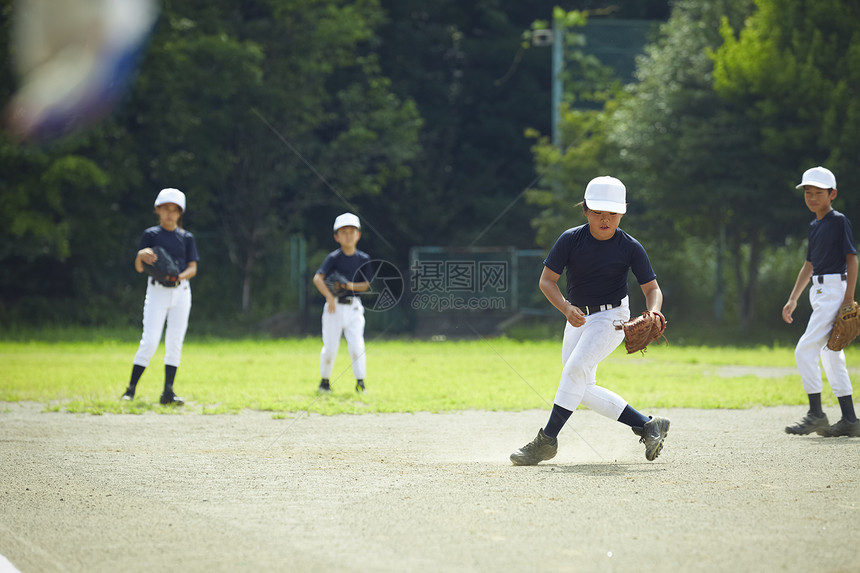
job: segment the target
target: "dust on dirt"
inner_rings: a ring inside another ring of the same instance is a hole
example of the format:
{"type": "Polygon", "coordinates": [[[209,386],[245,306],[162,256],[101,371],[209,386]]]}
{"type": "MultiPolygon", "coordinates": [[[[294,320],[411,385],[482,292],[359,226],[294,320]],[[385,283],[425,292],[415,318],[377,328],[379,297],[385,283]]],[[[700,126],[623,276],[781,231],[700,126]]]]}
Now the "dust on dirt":
{"type": "Polygon", "coordinates": [[[841,572],[860,571],[860,545],[856,544],[860,514],[860,438],[789,437],[782,429],[804,414],[801,407],[724,410],[674,409],[647,413],[670,417],[672,424],[663,452],[655,462],[646,462],[643,447],[629,429],[589,411],[577,411],[561,434],[558,457],[535,467],[513,467],[507,457],[531,439],[546,420],[547,411],[427,413],[343,416],[295,415],[282,420],[261,412],[209,416],[191,411],[176,415],[81,415],[45,412],[43,404],[0,403],[0,465],[0,553],[22,572],[81,571],[310,571],[377,572],[616,571],[648,570],[695,572],[794,571],[841,572]]]}

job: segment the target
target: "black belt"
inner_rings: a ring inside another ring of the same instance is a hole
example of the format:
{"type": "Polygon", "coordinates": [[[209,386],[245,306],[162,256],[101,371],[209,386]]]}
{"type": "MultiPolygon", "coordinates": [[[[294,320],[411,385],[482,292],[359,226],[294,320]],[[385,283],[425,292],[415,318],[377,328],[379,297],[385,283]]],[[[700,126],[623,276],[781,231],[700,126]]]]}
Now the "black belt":
{"type": "Polygon", "coordinates": [[[342,297],[338,298],[337,302],[341,304],[352,304],[353,300],[354,297],[350,296],[346,296],[348,297],[342,297]]]}
{"type": "Polygon", "coordinates": [[[177,281],[172,283],[167,283],[159,281],[158,281],[154,278],[150,277],[150,281],[152,285],[158,284],[164,287],[169,288],[174,288],[180,285],[181,281],[177,281]]]}
{"type": "MultiPolygon", "coordinates": [[[[817,278],[817,282],[820,284],[824,284],[824,275],[817,275],[813,278],[817,278]]],[[[847,281],[847,274],[842,272],[841,277],[840,277],[842,281],[847,281]]]]}
{"type": "Polygon", "coordinates": [[[620,301],[616,302],[602,305],[582,306],[577,307],[586,315],[590,315],[599,312],[619,307],[623,303],[620,301]]]}

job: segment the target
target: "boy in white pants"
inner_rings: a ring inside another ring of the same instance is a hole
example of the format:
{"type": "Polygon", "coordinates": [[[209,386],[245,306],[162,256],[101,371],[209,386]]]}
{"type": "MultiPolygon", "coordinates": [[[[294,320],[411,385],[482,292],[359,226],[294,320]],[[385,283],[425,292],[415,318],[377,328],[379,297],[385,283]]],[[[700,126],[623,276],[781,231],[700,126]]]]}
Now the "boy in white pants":
{"type": "Polygon", "coordinates": [[[557,454],[559,433],[577,407],[581,404],[608,418],[629,426],[645,445],[646,460],[654,461],[660,453],[670,425],[668,418],[646,416],[628,404],[624,398],[612,391],[596,384],[596,368],[622,341],[625,334],[614,326],[630,318],[628,275],[631,270],[637,279],[645,299],[647,311],[659,317],[665,330],[666,321],[661,312],[663,296],[645,249],[637,240],[618,227],[627,209],[626,186],[615,177],[603,176],[591,180],[586,187],[582,208],[588,223],[566,230],[558,239],[545,260],[538,286],[548,300],[566,319],[562,348],[563,370],[547,425],[540,429],[535,439],[510,455],[513,465],[534,465],[553,458],[557,454]],[[557,284],[563,272],[566,273],[567,294],[562,294],[557,284]]]}
{"type": "Polygon", "coordinates": [[[355,391],[362,394],[365,390],[366,363],[364,335],[365,322],[364,311],[358,293],[367,291],[371,285],[364,273],[368,270],[366,264],[370,262],[369,255],[357,249],[356,245],[361,237],[359,217],[351,213],[344,213],[336,218],[333,227],[335,241],[340,244],[340,249],[330,252],[313,278],[313,283],[326,300],[322,315],[322,330],[323,346],[320,359],[320,372],[321,380],[317,391],[324,393],[331,393],[330,378],[339,347],[341,334],[346,338],[353,371],[356,381],[355,391]],[[335,271],[347,278],[346,291],[338,297],[334,296],[325,284],[325,277],[335,271]]]}
{"type": "Polygon", "coordinates": [[[122,399],[130,401],[134,399],[137,384],[159,344],[166,324],[164,361],[165,367],[164,389],[160,398],[160,404],[179,406],[185,401],[173,392],[175,376],[180,363],[183,344],[188,325],[192,301],[190,285],[190,279],[196,276],[199,258],[194,237],[182,227],[182,219],[186,206],[186,195],[177,189],[169,188],[160,191],[154,203],[156,213],[159,217],[159,224],[145,230],[141,238],[134,265],[138,273],[144,272],[144,263],[152,265],[158,258],[152,247],[161,246],[176,260],[181,270],[176,281],[161,283],[152,278],[148,278],[143,313],[143,331],[138,350],[134,358],[131,378],[122,399]]]}
{"type": "Polygon", "coordinates": [[[804,190],[805,204],[817,218],[810,223],[807,256],[789,298],[782,311],[783,321],[790,323],[800,295],[808,283],[812,280],[809,297],[813,312],[807,326],[796,347],[795,354],[804,389],[808,396],[810,406],[807,414],[798,423],[784,428],[788,434],[805,435],[814,432],[826,437],[847,436],[860,436],[860,423],[857,419],[852,398],[852,388],[843,351],[830,351],[826,345],[835,319],[841,307],[853,303],[858,271],[858,260],[850,221],[841,213],[832,208],[832,202],[837,196],[835,174],[821,166],[806,170],[798,187],[804,190]],[[818,362],[820,358],[829,383],[839,402],[842,418],[831,426],[821,406],[821,395],[823,384],[818,362]]]}

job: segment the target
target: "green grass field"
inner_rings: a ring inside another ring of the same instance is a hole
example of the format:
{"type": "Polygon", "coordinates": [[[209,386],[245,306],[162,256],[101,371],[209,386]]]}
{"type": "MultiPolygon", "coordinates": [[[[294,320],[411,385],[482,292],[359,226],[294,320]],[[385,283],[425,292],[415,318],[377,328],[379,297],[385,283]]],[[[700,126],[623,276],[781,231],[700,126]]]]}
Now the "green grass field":
{"type": "MultiPolygon", "coordinates": [[[[234,413],[244,409],[271,411],[275,417],[303,411],[325,414],[469,410],[519,410],[551,407],[561,369],[559,341],[520,342],[502,338],[445,342],[384,340],[368,342],[368,393],[357,396],[344,342],[332,378],[333,394],[317,396],[320,341],[316,338],[282,340],[187,340],[176,382],[176,392],[188,401],[183,411],[210,413],[234,413]]],[[[598,383],[621,394],[635,407],[645,412],[652,408],[743,408],[806,403],[795,365],[792,348],[772,347],[750,348],[655,346],[644,355],[626,355],[622,346],[598,368],[598,383]]],[[[33,401],[45,403],[47,409],[97,414],[114,413],[173,412],[157,404],[163,381],[163,344],[139,383],[134,403],[119,401],[128,379],[138,342],[100,335],[85,343],[78,334],[73,341],[0,341],[0,402],[33,401]]],[[[837,403],[826,386],[823,397],[826,404],[837,403]]],[[[848,348],[849,366],[857,354],[848,348]]]]}

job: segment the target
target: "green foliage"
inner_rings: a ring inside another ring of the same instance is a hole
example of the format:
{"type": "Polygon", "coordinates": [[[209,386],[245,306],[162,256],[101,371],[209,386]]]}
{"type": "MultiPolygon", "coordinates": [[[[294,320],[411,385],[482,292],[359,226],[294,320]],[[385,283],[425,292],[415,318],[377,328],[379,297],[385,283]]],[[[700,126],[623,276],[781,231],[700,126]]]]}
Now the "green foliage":
{"type": "Polygon", "coordinates": [[[614,98],[620,96],[621,85],[613,76],[611,70],[583,50],[585,36],[574,29],[586,25],[586,14],[577,12],[557,12],[556,17],[566,21],[565,60],[565,100],[561,112],[561,149],[553,145],[550,140],[534,129],[527,130],[526,135],[536,140],[532,149],[541,181],[525,193],[527,201],[542,208],[541,213],[531,222],[537,230],[537,243],[546,248],[552,245],[561,232],[584,221],[581,209],[575,205],[581,201],[586,184],[595,176],[608,174],[612,167],[614,151],[606,140],[607,126],[616,104],[614,98]],[[598,103],[602,109],[585,109],[573,107],[575,102],[598,103]]]}
{"type": "Polygon", "coordinates": [[[749,105],[730,100],[714,87],[715,65],[712,55],[727,40],[728,25],[741,26],[754,7],[746,0],[675,3],[671,19],[661,29],[660,38],[647,49],[646,56],[639,60],[637,75],[639,83],[629,87],[631,96],[622,102],[612,121],[610,141],[619,147],[624,164],[621,172],[639,187],[650,208],[644,215],[648,227],[664,249],[689,236],[723,246],[726,257],[724,274],[726,285],[718,285],[717,292],[735,292],[734,317],[742,331],[750,328],[754,321],[761,318],[757,295],[766,284],[761,276],[768,257],[790,237],[803,234],[808,213],[792,196],[793,182],[802,170],[796,159],[771,155],[763,134],[748,117],[749,105]]]}
{"type": "MultiPolygon", "coordinates": [[[[856,64],[860,49],[860,30],[857,26],[860,8],[856,3],[831,0],[804,2],[793,0],[756,0],[757,11],[741,27],[724,20],[721,27],[722,45],[714,51],[714,87],[718,93],[743,111],[743,117],[758,133],[766,160],[797,179],[805,168],[824,163],[836,173],[840,188],[856,188],[860,180],[855,172],[856,158],[860,149],[856,136],[860,122],[860,103],[857,98],[848,96],[860,89],[860,76],[856,64]]],[[[845,199],[855,213],[860,203],[854,195],[845,199]]]]}
{"type": "Polygon", "coordinates": [[[265,282],[255,289],[260,261],[295,232],[307,230],[302,215],[307,208],[374,194],[409,175],[408,163],[418,151],[417,133],[421,123],[413,103],[395,96],[377,64],[373,49],[374,27],[381,23],[381,14],[375,1],[342,5],[338,2],[260,3],[258,10],[233,14],[233,7],[224,3],[210,8],[206,15],[215,20],[195,22],[193,10],[182,19],[178,10],[163,31],[163,47],[150,53],[154,74],[135,91],[141,107],[155,103],[166,113],[154,119],[153,132],[161,159],[155,166],[165,179],[183,181],[185,191],[200,201],[200,224],[218,231],[226,255],[225,265],[208,261],[239,276],[232,286],[242,294],[237,299],[243,312],[250,310],[254,291],[265,291],[265,282]],[[220,26],[229,21],[229,32],[220,26]],[[189,147],[188,140],[200,143],[189,147]]]}
{"type": "MultiPolygon", "coordinates": [[[[132,89],[118,113],[88,132],[45,146],[20,146],[0,140],[0,160],[5,176],[0,186],[0,215],[12,224],[0,227],[1,293],[0,317],[39,319],[44,317],[21,314],[22,302],[31,297],[35,306],[52,306],[56,315],[68,297],[96,317],[106,298],[115,314],[139,313],[139,305],[120,307],[134,278],[131,263],[142,229],[156,223],[151,202],[161,187],[179,187],[189,196],[184,225],[196,235],[202,258],[198,283],[206,296],[195,298],[197,314],[251,312],[254,294],[272,291],[258,265],[277,256],[291,234],[318,231],[306,218],[307,209],[325,206],[326,227],[333,213],[347,209],[341,199],[377,195],[411,175],[409,164],[419,152],[418,134],[422,121],[412,100],[394,95],[377,62],[379,45],[376,29],[385,21],[377,0],[344,3],[336,0],[288,2],[266,0],[241,6],[228,2],[166,4],[132,89]]],[[[272,301],[261,298],[256,312],[271,310],[272,301]]],[[[7,34],[8,20],[3,20],[0,32],[7,34]]]]}
{"type": "Polygon", "coordinates": [[[88,158],[73,154],[54,156],[33,148],[19,150],[11,144],[0,141],[0,162],[4,163],[10,174],[0,185],[0,217],[9,222],[0,230],[0,258],[19,257],[30,261],[43,256],[53,257],[60,261],[66,260],[71,254],[71,243],[77,240],[76,232],[82,224],[69,219],[68,213],[85,214],[87,218],[108,218],[110,214],[110,195],[107,189],[109,177],[97,164],[88,158]]]}
{"type": "Polygon", "coordinates": [[[550,118],[549,91],[551,52],[545,48],[522,48],[523,32],[538,13],[547,18],[552,14],[552,2],[526,4],[509,0],[465,3],[454,0],[442,0],[429,4],[422,0],[382,0],[389,21],[379,34],[387,49],[380,50],[380,64],[391,79],[393,92],[413,98],[424,122],[420,135],[421,154],[411,166],[413,175],[401,184],[361,203],[368,215],[385,227],[377,226],[389,244],[370,252],[394,257],[406,266],[410,245],[517,245],[525,249],[533,243],[533,232],[528,225],[536,210],[520,200],[521,193],[536,176],[523,130],[530,126],[548,127],[550,118]]]}
{"type": "MultiPolygon", "coordinates": [[[[773,199],[773,195],[750,191],[760,185],[773,190],[769,168],[759,165],[754,131],[745,127],[743,117],[721,101],[711,85],[712,62],[708,50],[722,41],[716,27],[725,13],[734,21],[741,21],[750,9],[750,2],[731,1],[723,2],[676,2],[672,16],[638,62],[636,84],[630,85],[622,93],[598,71],[590,75],[592,86],[586,93],[604,93],[602,110],[565,110],[563,117],[563,150],[556,149],[544,138],[533,147],[537,168],[545,173],[540,187],[527,193],[528,200],[544,208],[539,218],[534,219],[539,244],[549,248],[561,230],[585,222],[576,205],[588,180],[600,174],[614,174],[626,182],[630,207],[621,226],[645,244],[666,295],[665,308],[686,324],[720,321],[729,314],[731,323],[747,328],[756,311],[754,303],[759,290],[771,285],[758,276],[779,246],[768,241],[784,241],[787,227],[800,231],[802,211],[797,204],[773,199]],[[744,185],[738,182],[737,173],[744,173],[744,185]],[[773,215],[763,219],[759,213],[766,211],[773,215]]],[[[769,313],[773,297],[766,297],[769,313]]]]}
{"type": "MultiPolygon", "coordinates": [[[[611,109],[600,111],[571,109],[564,105],[561,117],[562,125],[561,129],[563,149],[556,148],[546,137],[539,137],[533,149],[538,167],[544,175],[539,185],[527,191],[526,197],[529,202],[542,208],[541,215],[533,220],[533,225],[537,230],[537,243],[546,248],[552,245],[562,231],[584,222],[583,210],[576,205],[581,202],[587,182],[599,174],[608,174],[607,165],[611,165],[611,150],[606,141],[606,123],[611,113],[611,109]]],[[[537,137],[535,131],[528,134],[537,137]]]]}
{"type": "MultiPolygon", "coordinates": [[[[522,33],[536,17],[551,19],[555,3],[542,0],[526,4],[513,0],[472,3],[444,0],[431,4],[418,0],[320,0],[162,3],[162,13],[132,89],[113,115],[87,132],[52,144],[24,147],[0,140],[0,159],[5,179],[0,185],[0,215],[11,224],[0,227],[0,322],[138,325],[143,280],[130,267],[142,229],[156,223],[151,201],[160,188],[174,185],[189,194],[184,224],[197,238],[201,259],[191,324],[239,323],[251,330],[258,321],[288,310],[301,298],[294,287],[286,294],[282,270],[289,261],[285,248],[291,236],[304,235],[311,253],[333,249],[328,231],[333,214],[355,207],[369,224],[361,245],[371,253],[406,268],[409,247],[417,244],[533,246],[534,231],[529,224],[538,209],[520,198],[536,175],[524,130],[531,127],[545,133],[549,127],[550,51],[541,47],[518,52],[522,33]]],[[[620,18],[666,11],[666,1],[657,0],[612,8],[620,18]]],[[[15,86],[5,50],[0,61],[0,94],[6,98],[15,86]]],[[[1,1],[0,39],[8,39],[10,0],[1,1]]],[[[568,84],[578,81],[580,69],[575,58],[568,84]]],[[[571,28],[578,24],[579,13],[564,12],[571,28]]]]}
{"type": "MultiPolygon", "coordinates": [[[[267,0],[245,3],[219,1],[167,3],[133,88],[116,114],[90,131],[49,145],[20,146],[1,138],[0,227],[0,323],[59,322],[139,327],[143,280],[130,267],[142,229],[156,223],[151,201],[160,188],[175,185],[189,194],[185,226],[196,234],[202,258],[191,325],[245,331],[298,303],[300,293],[285,289],[290,236],[306,236],[311,259],[334,248],[328,231],[333,214],[355,207],[369,223],[361,247],[406,269],[409,247],[417,244],[549,246],[563,229],[583,222],[576,205],[589,178],[609,172],[627,183],[631,210],[621,225],[646,245],[678,323],[706,321],[721,305],[726,329],[749,322],[777,327],[777,310],[802,260],[802,238],[809,215],[793,186],[804,167],[823,162],[836,172],[841,192],[835,206],[853,219],[860,219],[856,163],[860,128],[858,6],[834,0],[679,0],[672,3],[672,16],[639,60],[636,83],[623,89],[583,45],[583,11],[568,11],[549,2],[422,0],[267,0]],[[550,50],[522,43],[555,16],[568,26],[561,150],[541,136],[550,130],[550,50]]],[[[612,17],[665,16],[668,3],[652,1],[606,6],[612,17]]],[[[0,94],[6,98],[14,86],[7,52],[0,59],[0,94]]],[[[317,324],[312,290],[308,315],[295,312],[297,324],[317,324]]],[[[0,39],[8,40],[10,1],[3,0],[0,39]]]]}
{"type": "MultiPolygon", "coordinates": [[[[133,403],[118,400],[126,386],[136,345],[133,340],[96,336],[96,341],[62,342],[0,342],[0,380],[0,401],[36,401],[55,411],[102,413],[233,413],[246,409],[269,411],[278,417],[288,412],[310,412],[323,414],[446,411],[473,409],[509,411],[550,408],[561,371],[559,342],[521,342],[500,338],[466,341],[429,342],[368,340],[368,393],[357,396],[345,347],[335,364],[331,395],[316,395],[320,341],[314,338],[285,340],[189,341],[176,381],[176,391],[190,402],[182,409],[165,408],[157,404],[162,385],[162,351],[158,352],[142,377],[133,403]]],[[[652,346],[645,355],[627,356],[621,346],[598,369],[598,382],[622,395],[639,409],[679,407],[698,408],[738,408],[803,403],[805,399],[790,346],[765,346],[752,348],[685,346],[652,346]]],[[[855,361],[857,350],[848,348],[849,364],[855,361]]],[[[825,404],[836,404],[832,395],[824,395],[825,404]]]]}
{"type": "MultiPolygon", "coordinates": [[[[600,174],[614,174],[627,183],[630,208],[621,226],[645,244],[665,293],[665,310],[685,326],[705,323],[729,325],[754,336],[755,325],[784,330],[778,313],[804,259],[802,240],[809,215],[793,186],[815,149],[827,149],[838,157],[845,152],[838,144],[843,128],[827,131],[835,137],[824,142],[818,135],[830,117],[851,118],[850,103],[841,96],[853,77],[847,57],[852,51],[856,18],[849,19],[849,7],[820,11],[810,3],[782,2],[754,2],[746,0],[676,1],[671,16],[637,63],[637,82],[605,99],[602,110],[566,110],[563,116],[563,148],[559,150],[540,138],[533,149],[537,167],[544,174],[540,186],[526,193],[528,200],[544,209],[534,223],[541,246],[549,247],[562,229],[584,222],[576,204],[588,179],[600,174]]],[[[596,86],[605,81],[599,73],[591,75],[596,86]]],[[[849,216],[855,197],[846,198],[849,216]]],[[[846,171],[850,186],[853,170],[846,171]]]]}

